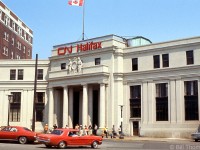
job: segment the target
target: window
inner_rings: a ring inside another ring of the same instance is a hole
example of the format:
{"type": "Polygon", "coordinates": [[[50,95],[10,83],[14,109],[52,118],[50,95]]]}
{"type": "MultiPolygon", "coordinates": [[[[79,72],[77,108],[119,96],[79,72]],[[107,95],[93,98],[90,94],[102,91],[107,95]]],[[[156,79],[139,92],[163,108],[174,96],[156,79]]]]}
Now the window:
{"type": "Polygon", "coordinates": [[[13,59],[13,55],[14,55],[12,50],[11,55],[11,59],[13,59]]]}
{"type": "Polygon", "coordinates": [[[15,22],[13,20],[12,24],[12,28],[15,32],[15,22]]]}
{"type": "Polygon", "coordinates": [[[160,68],[160,56],[159,55],[155,55],[153,56],[154,62],[154,68],[160,68]]]}
{"type": "Polygon", "coordinates": [[[66,63],[61,63],[61,70],[66,69],[66,63]]]}
{"type": "Polygon", "coordinates": [[[30,50],[28,50],[28,56],[30,56],[30,50]]]}
{"type": "Polygon", "coordinates": [[[21,105],[21,92],[11,92],[11,93],[13,96],[11,101],[10,102],[10,116],[9,120],[13,122],[20,122],[20,115],[21,107],[20,109],[21,105]]]}
{"type": "Polygon", "coordinates": [[[130,116],[131,118],[136,117],[141,117],[141,86],[139,85],[135,85],[137,86],[131,86],[130,89],[130,116]]]}
{"type": "Polygon", "coordinates": [[[169,54],[163,54],[162,57],[163,65],[163,69],[165,67],[169,67],[169,54]]]}
{"type": "Polygon", "coordinates": [[[24,45],[23,47],[23,53],[27,52],[26,51],[26,47],[24,45]]]}
{"type": "Polygon", "coordinates": [[[22,30],[18,25],[17,29],[17,33],[21,36],[22,36],[22,30]]]}
{"type": "Polygon", "coordinates": [[[37,72],[37,79],[39,80],[43,80],[43,69],[38,69],[37,72]]]}
{"type": "Polygon", "coordinates": [[[101,63],[101,58],[95,58],[95,65],[100,65],[101,63]]]}
{"type": "Polygon", "coordinates": [[[10,80],[16,80],[16,70],[15,69],[11,69],[10,72],[10,80]]]}
{"type": "Polygon", "coordinates": [[[31,36],[29,34],[28,38],[28,42],[31,43],[31,36]]]}
{"type": "Polygon", "coordinates": [[[36,121],[40,121],[41,123],[43,121],[44,111],[45,96],[45,92],[37,92],[36,95],[36,104],[35,102],[36,107],[35,105],[36,111],[36,121]]]}
{"type": "Polygon", "coordinates": [[[7,41],[9,41],[9,34],[5,32],[4,33],[4,39],[7,41]]]}
{"type": "Polygon", "coordinates": [[[185,120],[197,120],[199,119],[198,106],[198,81],[185,81],[184,83],[184,87],[185,97],[184,95],[185,103],[185,120]]]}
{"type": "Polygon", "coordinates": [[[189,50],[191,51],[186,51],[187,65],[194,64],[193,50],[189,50]]]}
{"type": "Polygon", "coordinates": [[[10,24],[10,19],[6,14],[4,17],[4,21],[5,25],[9,26],[10,24]]]}
{"type": "Polygon", "coordinates": [[[3,49],[3,54],[7,56],[8,56],[8,48],[4,46],[3,49]]]}
{"type": "Polygon", "coordinates": [[[13,37],[12,39],[12,44],[14,47],[14,41],[15,41],[13,37]]]}
{"type": "Polygon", "coordinates": [[[20,56],[18,55],[16,55],[16,59],[20,59],[20,56]]]}
{"type": "Polygon", "coordinates": [[[24,38],[26,41],[26,32],[24,32],[24,38]]]}
{"type": "Polygon", "coordinates": [[[168,84],[166,83],[159,83],[161,84],[156,84],[156,121],[168,121],[168,84]]]}
{"type": "Polygon", "coordinates": [[[23,80],[23,69],[19,69],[18,72],[18,80],[23,80]]]}
{"type": "Polygon", "coordinates": [[[132,71],[138,70],[138,58],[133,58],[132,61],[132,71]]]}

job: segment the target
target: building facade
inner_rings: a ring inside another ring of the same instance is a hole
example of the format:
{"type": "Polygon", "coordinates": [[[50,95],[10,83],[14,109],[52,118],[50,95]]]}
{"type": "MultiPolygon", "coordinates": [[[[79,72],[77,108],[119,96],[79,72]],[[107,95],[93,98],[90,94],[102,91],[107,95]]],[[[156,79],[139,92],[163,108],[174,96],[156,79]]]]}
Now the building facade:
{"type": "MultiPolygon", "coordinates": [[[[1,94],[0,103],[1,103],[0,108],[0,126],[13,125],[25,126],[31,129],[33,113],[34,86],[35,72],[35,60],[19,60],[15,59],[11,60],[5,59],[0,60],[0,72],[1,70],[0,79],[0,96],[1,94]],[[9,102],[8,95],[12,94],[12,98],[9,102]]],[[[40,131],[43,127],[44,117],[48,115],[48,110],[45,108],[47,104],[47,99],[48,81],[47,83],[49,62],[48,60],[39,60],[38,63],[37,87],[36,102],[36,130],[40,131]]]]}
{"type": "MultiPolygon", "coordinates": [[[[82,41],[53,46],[52,54],[47,61],[39,60],[39,68],[44,70],[42,80],[38,82],[38,98],[44,104],[38,104],[38,108],[36,108],[36,129],[43,130],[42,126],[47,123],[51,127],[56,124],[60,127],[68,126],[73,128],[77,123],[86,126],[97,124],[100,129],[106,126],[110,131],[114,124],[116,130],[121,126],[126,135],[157,137],[190,137],[190,134],[198,127],[200,119],[200,98],[199,94],[200,80],[200,37],[196,37],[165,42],[152,44],[148,39],[141,37],[136,37],[131,39],[127,39],[114,35],[106,35],[108,36],[99,37],[82,41]]],[[[3,96],[0,117],[0,124],[5,125],[7,121],[6,115],[8,112],[8,103],[6,94],[17,92],[21,94],[20,116],[20,120],[11,121],[10,124],[15,124],[27,126],[31,126],[33,87],[34,71],[34,61],[15,60],[16,62],[10,61],[4,62],[3,59],[0,68],[4,68],[4,75],[1,74],[0,91],[3,96]],[[24,77],[22,81],[12,80],[15,73],[15,80],[23,67],[24,69],[24,77]],[[15,65],[17,61],[20,65],[15,65]],[[17,71],[12,71],[14,67],[17,71]]],[[[12,110],[9,115],[12,116],[12,110]]]]}
{"type": "Polygon", "coordinates": [[[31,59],[32,57],[32,49],[33,37],[33,33],[31,29],[15,14],[4,4],[0,1],[0,59],[31,59]]]}

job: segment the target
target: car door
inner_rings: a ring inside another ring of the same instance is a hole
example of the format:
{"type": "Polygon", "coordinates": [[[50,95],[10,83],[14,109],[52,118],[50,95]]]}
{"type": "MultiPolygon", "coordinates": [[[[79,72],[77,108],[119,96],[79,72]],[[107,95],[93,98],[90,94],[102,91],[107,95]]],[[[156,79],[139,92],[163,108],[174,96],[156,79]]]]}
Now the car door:
{"type": "Polygon", "coordinates": [[[17,138],[17,129],[14,127],[11,127],[7,128],[7,129],[4,134],[4,138],[10,140],[16,140],[17,138]]]}
{"type": "Polygon", "coordinates": [[[5,127],[1,130],[0,135],[0,139],[9,139],[10,137],[10,127],[5,127]]]}
{"type": "Polygon", "coordinates": [[[80,136],[75,133],[74,131],[72,134],[68,134],[67,137],[68,146],[69,145],[81,145],[81,141],[80,136]]]}
{"type": "Polygon", "coordinates": [[[87,135],[84,135],[79,137],[80,145],[89,145],[89,140],[87,135]]]}
{"type": "Polygon", "coordinates": [[[19,130],[17,128],[13,127],[11,129],[10,127],[10,132],[9,133],[10,139],[17,140],[17,139],[19,135],[19,130]]]}

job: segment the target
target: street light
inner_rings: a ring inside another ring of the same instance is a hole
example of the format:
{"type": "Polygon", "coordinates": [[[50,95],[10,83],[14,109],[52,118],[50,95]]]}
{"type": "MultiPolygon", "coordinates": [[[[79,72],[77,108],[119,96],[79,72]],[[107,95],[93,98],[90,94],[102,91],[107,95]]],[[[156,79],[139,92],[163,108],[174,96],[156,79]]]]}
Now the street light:
{"type": "Polygon", "coordinates": [[[11,94],[6,95],[8,96],[8,113],[7,126],[9,126],[9,122],[10,112],[10,102],[12,99],[13,95],[11,94]]]}
{"type": "Polygon", "coordinates": [[[123,129],[122,123],[123,117],[122,118],[123,114],[123,106],[125,105],[119,105],[121,109],[121,127],[120,125],[121,129],[121,133],[119,138],[122,139],[124,138],[123,129]]]}

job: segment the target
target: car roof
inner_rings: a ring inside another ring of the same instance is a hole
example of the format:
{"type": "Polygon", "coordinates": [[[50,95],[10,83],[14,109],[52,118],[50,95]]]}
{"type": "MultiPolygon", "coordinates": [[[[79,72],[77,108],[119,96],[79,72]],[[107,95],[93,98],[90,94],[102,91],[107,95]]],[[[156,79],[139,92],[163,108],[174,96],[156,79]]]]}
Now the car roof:
{"type": "Polygon", "coordinates": [[[53,129],[56,130],[69,131],[80,131],[78,129],[68,128],[56,128],[58,129],[53,129]]]}

